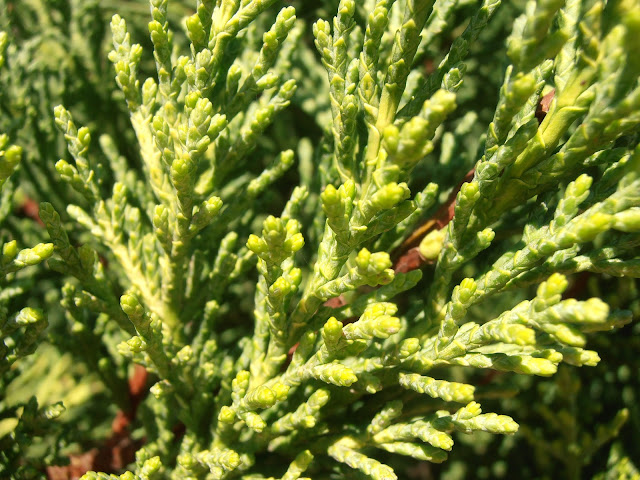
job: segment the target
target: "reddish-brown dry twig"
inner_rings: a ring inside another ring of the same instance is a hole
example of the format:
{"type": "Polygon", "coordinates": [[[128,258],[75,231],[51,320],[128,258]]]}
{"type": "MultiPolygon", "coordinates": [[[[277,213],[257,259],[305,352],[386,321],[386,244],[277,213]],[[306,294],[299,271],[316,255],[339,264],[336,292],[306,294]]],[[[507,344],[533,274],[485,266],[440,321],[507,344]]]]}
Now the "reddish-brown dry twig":
{"type": "Polygon", "coordinates": [[[42,221],[39,217],[39,206],[37,202],[30,198],[26,198],[23,202],[19,207],[18,210],[19,213],[31,219],[36,222],[39,226],[44,227],[44,223],[42,221]]]}
{"type": "Polygon", "coordinates": [[[541,124],[549,110],[552,101],[555,95],[555,89],[553,89],[542,97],[536,109],[535,115],[539,123],[541,124]]]}
{"type": "Polygon", "coordinates": [[[419,268],[429,262],[420,255],[418,248],[421,240],[432,230],[445,228],[454,216],[456,196],[464,183],[471,181],[475,173],[475,169],[471,169],[452,191],[447,200],[436,212],[433,216],[419,227],[401,244],[396,253],[397,259],[394,265],[394,271],[397,273],[405,273],[419,268]]]}

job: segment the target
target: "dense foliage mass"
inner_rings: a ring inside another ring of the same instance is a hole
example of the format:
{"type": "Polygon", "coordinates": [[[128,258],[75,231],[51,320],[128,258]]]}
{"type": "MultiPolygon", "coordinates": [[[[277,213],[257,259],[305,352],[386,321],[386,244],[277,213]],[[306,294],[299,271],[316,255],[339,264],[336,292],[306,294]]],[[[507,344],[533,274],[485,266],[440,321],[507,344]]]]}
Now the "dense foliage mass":
{"type": "Polygon", "coordinates": [[[327,0],[323,2],[260,0],[111,0],[0,0],[0,351],[0,478],[166,479],[561,478],[640,478],[631,458],[640,458],[640,444],[629,440],[640,428],[638,294],[640,225],[640,5],[636,0],[546,0],[526,3],[494,0],[327,0]]]}

